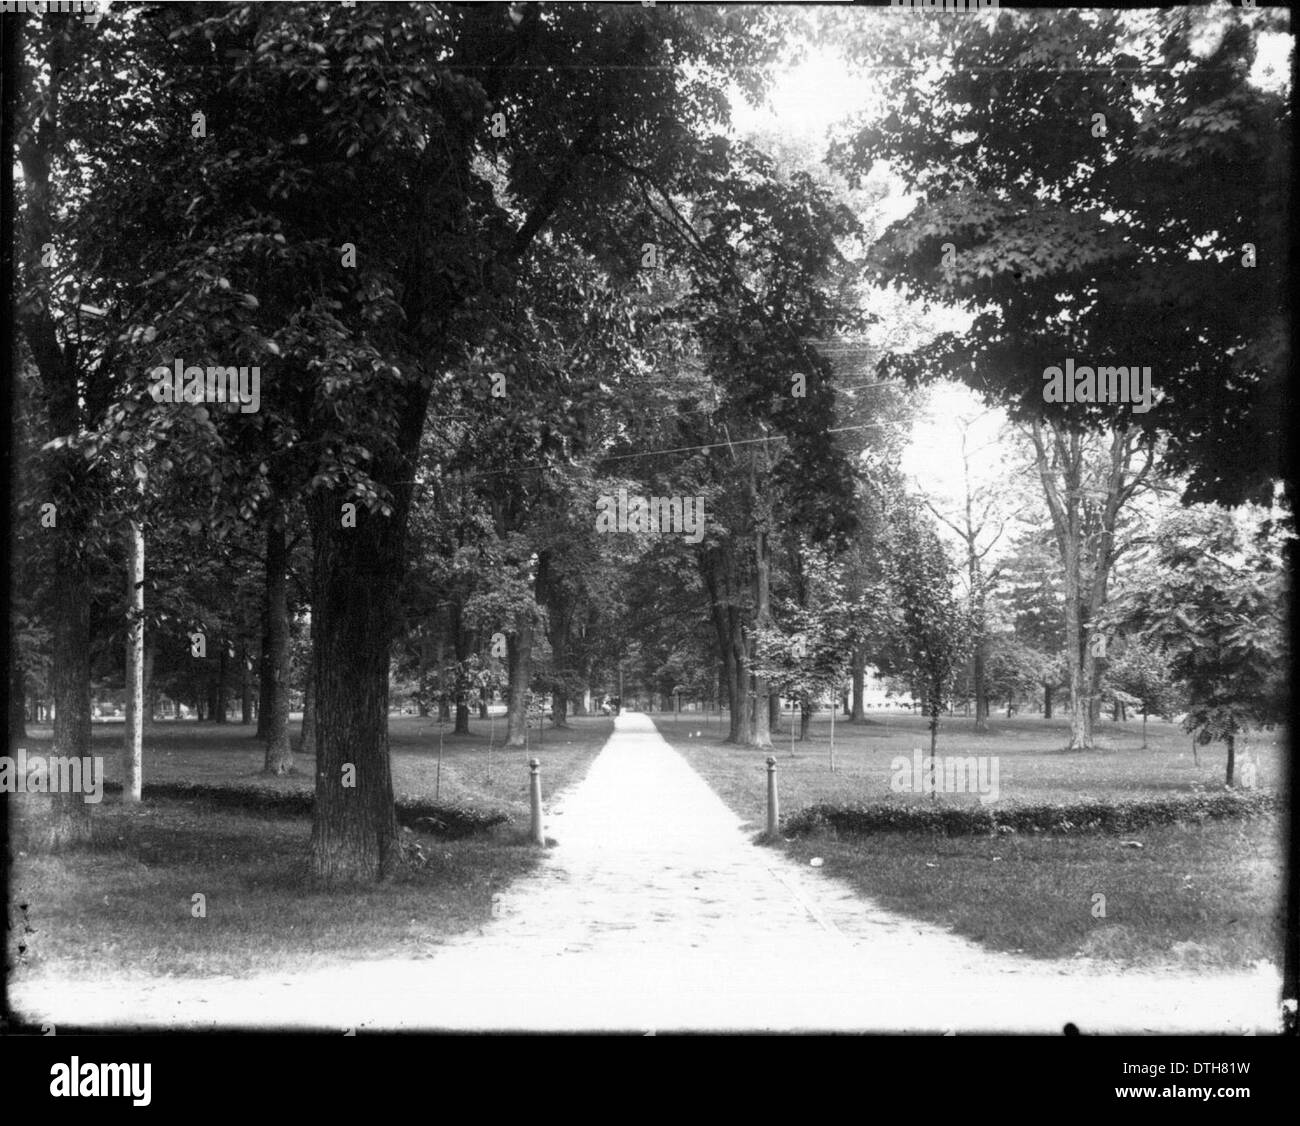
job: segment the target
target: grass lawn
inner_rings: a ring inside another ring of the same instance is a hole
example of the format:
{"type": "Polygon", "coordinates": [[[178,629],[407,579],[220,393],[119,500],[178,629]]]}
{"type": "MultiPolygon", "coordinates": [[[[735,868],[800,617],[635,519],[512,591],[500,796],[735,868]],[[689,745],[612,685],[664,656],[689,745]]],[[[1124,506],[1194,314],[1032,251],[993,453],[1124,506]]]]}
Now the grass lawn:
{"type": "MultiPolygon", "coordinates": [[[[994,949],[1045,958],[1088,956],[1129,964],[1242,967],[1262,958],[1281,964],[1286,824],[1276,816],[1154,828],[1121,837],[1102,833],[951,837],[886,832],[852,839],[823,834],[780,843],[794,860],[823,859],[822,872],[842,878],[886,908],[949,927],[994,949]],[[1121,840],[1139,840],[1143,848],[1124,846],[1121,840]]],[[[1140,722],[1101,724],[1105,750],[1065,753],[1066,723],[1032,717],[993,721],[989,733],[977,735],[969,718],[944,717],[937,754],[999,756],[1000,803],[1163,797],[1223,787],[1224,748],[1201,747],[1195,763],[1188,738],[1177,726],[1153,720],[1148,723],[1148,750],[1141,749],[1140,722]]],[[[929,746],[924,718],[882,712],[864,727],[835,722],[836,773],[829,770],[829,719],[820,719],[791,757],[788,729],[774,738],[782,813],[815,803],[974,802],[968,794],[892,793],[890,759],[929,746]]],[[[722,744],[699,715],[694,723],[655,715],[660,731],[756,832],[764,826],[767,753],[722,744]]],[[[1238,766],[1254,760],[1259,786],[1284,786],[1285,732],[1263,732],[1238,743],[1238,766]]]]}
{"type": "MultiPolygon", "coordinates": [[[[12,921],[8,947],[15,981],[42,976],[242,974],[308,969],[340,959],[415,956],[456,934],[480,928],[490,917],[492,897],[539,862],[538,851],[520,842],[528,821],[528,757],[541,758],[544,800],[580,779],[612,731],[612,720],[596,717],[571,718],[571,731],[546,730],[543,742],[524,751],[492,748],[489,767],[489,721],[473,720],[469,737],[445,735],[439,787],[437,721],[392,716],[390,726],[395,790],[400,796],[510,814],[513,822],[460,841],[417,835],[432,862],[428,868],[405,871],[380,888],[330,893],[312,892],[302,881],[311,818],[216,807],[202,800],[159,799],[128,808],[109,796],[94,811],[95,839],[90,845],[51,855],[18,854],[10,875],[12,921]],[[194,892],[206,896],[206,919],[190,915],[194,892]]],[[[299,756],[299,773],[281,779],[260,776],[262,749],[247,727],[192,723],[159,724],[145,736],[145,783],[168,781],[311,790],[313,756],[299,756]]],[[[118,780],[121,725],[95,725],[94,750],[104,756],[108,780],[118,780]]],[[[35,728],[21,745],[34,752],[49,740],[49,729],[35,728]]],[[[497,719],[494,738],[504,738],[504,723],[497,719]]]]}

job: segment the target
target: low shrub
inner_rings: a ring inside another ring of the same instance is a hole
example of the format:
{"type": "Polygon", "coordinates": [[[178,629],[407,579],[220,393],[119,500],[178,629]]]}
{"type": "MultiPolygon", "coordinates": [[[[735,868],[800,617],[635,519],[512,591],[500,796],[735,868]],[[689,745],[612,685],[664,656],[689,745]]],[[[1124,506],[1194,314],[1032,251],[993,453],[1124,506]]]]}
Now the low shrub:
{"type": "MultiPolygon", "coordinates": [[[[142,796],[146,799],[172,799],[200,801],[212,806],[241,809],[285,816],[311,816],[315,795],[309,791],[283,790],[252,786],[220,786],[198,783],[145,783],[142,796]]],[[[449,806],[398,799],[395,804],[398,823],[419,832],[447,839],[459,839],[479,833],[510,820],[509,815],[499,810],[478,810],[460,806],[449,806]]],[[[105,793],[121,793],[121,783],[105,783],[105,793]]]]}
{"type": "Polygon", "coordinates": [[[886,832],[934,833],[949,836],[1035,832],[1068,833],[1091,832],[1128,833],[1150,826],[1262,815],[1283,808],[1282,796],[1269,790],[1187,795],[1169,798],[1114,802],[1099,801],[1014,805],[993,809],[980,806],[881,803],[839,806],[822,803],[800,809],[781,819],[785,836],[801,836],[828,830],[847,837],[886,832]]]}

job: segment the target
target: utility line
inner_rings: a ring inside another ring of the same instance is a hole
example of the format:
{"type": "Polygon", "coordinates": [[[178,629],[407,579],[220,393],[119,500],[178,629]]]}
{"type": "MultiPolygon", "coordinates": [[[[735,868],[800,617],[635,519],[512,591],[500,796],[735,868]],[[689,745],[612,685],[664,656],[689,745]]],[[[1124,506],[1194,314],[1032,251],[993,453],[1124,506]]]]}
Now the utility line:
{"type": "MultiPolygon", "coordinates": [[[[638,451],[594,459],[596,464],[669,454],[731,447],[762,442],[789,440],[787,435],[779,434],[749,439],[741,439],[690,446],[638,451]]],[[[484,470],[456,474],[455,479],[401,481],[394,484],[415,484],[433,488],[456,487],[468,481],[508,474],[556,467],[548,463],[535,463],[496,470],[484,470]]],[[[881,423],[873,422],[864,424],[826,429],[822,434],[830,434],[876,428],[880,427],[881,423]]]]}

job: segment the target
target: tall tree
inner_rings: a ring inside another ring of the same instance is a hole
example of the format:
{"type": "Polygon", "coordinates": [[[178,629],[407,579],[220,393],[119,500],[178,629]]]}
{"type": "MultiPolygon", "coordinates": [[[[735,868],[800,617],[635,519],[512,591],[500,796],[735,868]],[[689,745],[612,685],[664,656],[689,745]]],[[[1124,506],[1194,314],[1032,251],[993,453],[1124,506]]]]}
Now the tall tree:
{"type": "Polygon", "coordinates": [[[942,710],[971,646],[970,620],[954,589],[955,570],[943,544],[921,513],[921,503],[901,497],[895,506],[895,527],[891,553],[890,586],[897,603],[893,657],[887,672],[907,678],[930,721],[930,776],[933,785],[935,753],[942,710]]]}
{"type": "Polygon", "coordinates": [[[1069,426],[1135,427],[1149,438],[1162,436],[1165,467],[1185,480],[1187,500],[1268,501],[1281,471],[1283,400],[1289,346],[1285,298],[1289,217],[1290,109],[1285,83],[1262,84],[1251,70],[1264,39],[1290,34],[1283,11],[1214,5],[1138,11],[1019,10],[932,20],[847,19],[840,33],[850,52],[880,76],[916,75],[891,89],[874,112],[835,149],[835,163],[861,179],[880,161],[899,175],[916,206],[892,226],[873,254],[877,277],[926,301],[961,305],[975,317],[968,331],[950,332],[886,365],[912,378],[953,377],[1000,400],[1022,419],[1069,426]],[[1047,402],[1044,370],[1066,360],[1150,366],[1159,406],[1137,414],[1127,402],[1047,402]]]}
{"type": "Polygon", "coordinates": [[[1069,749],[1080,750],[1093,748],[1093,724],[1099,657],[1104,656],[1100,620],[1107,603],[1112,570],[1117,559],[1132,546],[1132,539],[1123,539],[1121,519],[1135,494],[1149,482],[1155,456],[1153,447],[1133,429],[1114,432],[1106,445],[1088,434],[1053,423],[1046,426],[1034,422],[1030,431],[1036,466],[1045,497],[1063,573],[1065,612],[1065,644],[1071,729],[1069,749]]]}

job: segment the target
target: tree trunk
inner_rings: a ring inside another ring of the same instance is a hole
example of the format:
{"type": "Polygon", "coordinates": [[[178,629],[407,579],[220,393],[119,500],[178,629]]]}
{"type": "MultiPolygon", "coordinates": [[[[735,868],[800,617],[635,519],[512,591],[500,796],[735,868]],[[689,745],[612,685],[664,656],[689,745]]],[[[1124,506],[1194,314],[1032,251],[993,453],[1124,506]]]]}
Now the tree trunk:
{"type": "Polygon", "coordinates": [[[1142,727],[1142,742],[1141,749],[1147,749],[1147,714],[1145,709],[1142,714],[1142,718],[1143,722],[1142,727]]]}
{"type": "Polygon", "coordinates": [[[227,688],[228,666],[228,656],[227,641],[222,637],[220,644],[218,663],[217,698],[216,702],[215,719],[218,724],[226,724],[228,716],[228,692],[227,688]]]}
{"type": "Polygon", "coordinates": [[[391,517],[372,513],[356,501],[355,526],[343,526],[341,515],[347,496],[341,489],[322,493],[312,502],[313,580],[313,638],[316,655],[317,748],[315,798],[308,874],[317,886],[383,880],[399,862],[400,854],[392,786],[388,734],[389,658],[402,570],[410,489],[399,482],[412,473],[390,470],[395,504],[391,517]]]}
{"type": "Polygon", "coordinates": [[[977,641],[974,652],[974,685],[976,714],[975,730],[982,733],[988,731],[989,707],[986,666],[986,639],[981,635],[977,641]]]}
{"type": "Polygon", "coordinates": [[[295,752],[314,755],[316,751],[316,716],[317,706],[316,702],[317,680],[316,671],[317,661],[315,639],[310,642],[310,652],[304,693],[303,716],[295,752]]]}
{"type": "MultiPolygon", "coordinates": [[[[49,538],[50,564],[46,621],[50,624],[52,656],[51,682],[54,710],[52,755],[85,758],[91,755],[91,582],[86,558],[90,531],[89,508],[98,489],[81,451],[64,448],[51,453],[44,500],[54,505],[55,524],[36,533],[49,538]]],[[[58,32],[49,38],[46,59],[51,77],[39,131],[32,140],[17,147],[22,164],[25,214],[23,254],[37,285],[32,301],[25,299],[16,320],[29,347],[45,395],[46,440],[74,437],[97,425],[98,420],[87,417],[88,385],[97,389],[102,377],[81,370],[74,348],[62,346],[51,307],[48,279],[52,273],[38,267],[47,243],[53,240],[56,202],[49,180],[54,155],[48,150],[58,126],[59,93],[67,39],[58,32]]],[[[91,839],[91,806],[80,793],[57,792],[32,812],[46,815],[27,820],[15,836],[35,848],[53,848],[91,839]]],[[[2,67],[11,77],[19,73],[23,61],[22,20],[6,20],[2,67]]],[[[14,103],[5,99],[4,132],[11,137],[14,124],[14,103]]],[[[18,250],[6,245],[7,255],[18,250]]]]}
{"type": "MultiPolygon", "coordinates": [[[[755,609],[754,623],[759,630],[770,627],[772,620],[770,605],[770,580],[771,552],[765,507],[757,489],[757,461],[751,461],[749,485],[752,509],[756,524],[754,535],[755,567],[754,601],[755,609]]],[[[771,748],[771,700],[770,685],[767,678],[754,676],[754,724],[751,745],[760,749],[771,748]]]]}
{"type": "MultiPolygon", "coordinates": [[[[50,587],[52,637],[53,755],[84,758],[92,754],[91,738],[90,631],[91,582],[72,551],[54,553],[60,576],[50,587]]],[[[28,799],[35,816],[23,825],[19,839],[36,850],[54,849],[92,839],[91,806],[80,793],[58,792],[38,799],[40,806],[28,799]]],[[[73,520],[70,508],[58,507],[59,527],[73,520]]]]}
{"type": "Polygon", "coordinates": [[[865,684],[865,650],[861,648],[855,648],[852,653],[851,662],[852,682],[852,723],[865,723],[865,712],[864,692],[865,684]]]}
{"type": "Polygon", "coordinates": [[[809,702],[805,701],[801,703],[800,724],[800,741],[806,740],[813,712],[812,706],[809,702]]]}
{"type": "Polygon", "coordinates": [[[246,642],[241,642],[240,655],[241,677],[241,724],[248,725],[252,722],[251,659],[248,655],[246,642]]]}
{"type": "Polygon", "coordinates": [[[941,706],[937,700],[931,705],[929,730],[930,734],[929,757],[929,768],[930,792],[932,800],[937,800],[938,782],[936,775],[936,758],[937,734],[940,722],[941,706]]]}
{"type": "Polygon", "coordinates": [[[781,704],[781,699],[779,693],[771,693],[769,696],[768,718],[769,722],[769,731],[774,734],[780,730],[781,704]]]}
{"type": "Polygon", "coordinates": [[[123,783],[122,800],[128,803],[140,802],[142,795],[144,677],[144,610],[145,548],[143,527],[138,520],[129,520],[127,526],[128,566],[127,573],[127,636],[125,658],[125,723],[122,764],[123,783]]]}
{"type": "Polygon", "coordinates": [[[8,715],[9,722],[8,727],[9,740],[11,744],[26,738],[26,710],[27,702],[25,690],[25,673],[16,642],[11,642],[9,710],[8,715]]]}
{"type": "Polygon", "coordinates": [[[721,660],[720,677],[729,712],[729,728],[726,742],[748,746],[752,729],[749,704],[746,653],[740,593],[734,555],[727,546],[709,548],[697,556],[700,573],[709,596],[710,611],[721,660]]]}
{"type": "Polygon", "coordinates": [[[288,607],[288,551],[286,531],[286,515],[283,501],[277,498],[272,502],[267,514],[266,581],[267,629],[267,665],[269,672],[269,697],[264,697],[263,710],[266,715],[264,773],[284,776],[293,770],[293,753],[288,728],[290,704],[289,693],[290,663],[288,607]]]}
{"type": "Polygon", "coordinates": [[[452,621],[453,644],[457,663],[456,668],[455,694],[456,706],[454,733],[468,735],[470,731],[469,724],[468,684],[464,671],[470,655],[470,637],[464,628],[461,605],[457,603],[453,608],[452,621]]]}
{"type": "Polygon", "coordinates": [[[531,671],[532,625],[526,622],[521,624],[515,633],[507,637],[507,649],[509,678],[506,746],[523,748],[526,744],[528,689],[531,671]]]}
{"type": "MultiPolygon", "coordinates": [[[[426,628],[422,625],[419,630],[417,641],[419,666],[417,682],[418,687],[417,698],[417,712],[420,717],[427,717],[429,713],[429,641],[426,628]]],[[[438,657],[438,668],[442,666],[442,655],[440,650],[438,657]]]]}
{"type": "Polygon", "coordinates": [[[1053,714],[1052,710],[1053,700],[1053,686],[1049,684],[1044,684],[1044,719],[1051,719],[1053,714]]]}
{"type": "Polygon", "coordinates": [[[485,687],[481,693],[478,708],[478,717],[482,720],[486,720],[490,718],[488,699],[488,694],[489,690],[485,687]]]}
{"type": "MultiPolygon", "coordinates": [[[[271,628],[269,620],[269,603],[271,592],[268,587],[264,596],[260,653],[258,671],[257,722],[256,735],[262,742],[268,738],[274,706],[274,680],[272,664],[270,656],[271,644],[271,628]]],[[[265,571],[270,574],[269,560],[265,571]]]]}
{"type": "Polygon", "coordinates": [[[154,673],[157,645],[154,635],[155,631],[146,631],[146,638],[144,662],[144,689],[145,707],[143,721],[144,728],[147,730],[154,724],[160,708],[160,693],[154,682],[154,673]]]}
{"type": "Polygon", "coordinates": [[[1226,736],[1227,754],[1226,776],[1225,783],[1227,787],[1232,788],[1234,784],[1235,754],[1235,734],[1230,733],[1226,736]]]}

